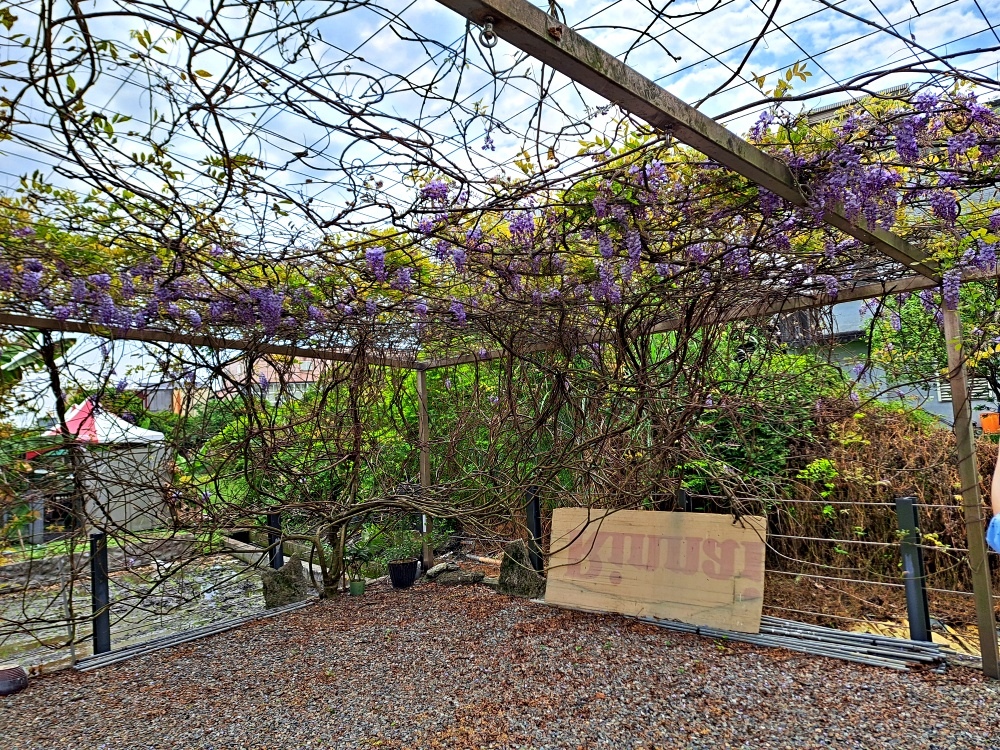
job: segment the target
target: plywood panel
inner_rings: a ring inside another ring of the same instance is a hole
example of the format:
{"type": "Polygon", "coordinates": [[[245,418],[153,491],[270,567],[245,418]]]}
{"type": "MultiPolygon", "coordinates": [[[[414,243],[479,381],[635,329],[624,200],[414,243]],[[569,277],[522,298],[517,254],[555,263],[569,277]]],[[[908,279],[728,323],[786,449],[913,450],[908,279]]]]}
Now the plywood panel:
{"type": "Polygon", "coordinates": [[[737,521],[728,515],[643,511],[596,511],[583,508],[561,508],[553,511],[549,564],[545,599],[548,603],[575,608],[677,620],[688,623],[751,633],[759,632],[763,596],[766,523],[764,517],[744,517],[737,521]]]}

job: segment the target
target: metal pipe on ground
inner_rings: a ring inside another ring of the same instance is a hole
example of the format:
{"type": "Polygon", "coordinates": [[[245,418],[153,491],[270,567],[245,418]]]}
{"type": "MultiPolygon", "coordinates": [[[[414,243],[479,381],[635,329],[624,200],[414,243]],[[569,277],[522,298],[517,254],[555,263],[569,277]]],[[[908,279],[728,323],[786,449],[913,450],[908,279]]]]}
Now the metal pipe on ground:
{"type": "Polygon", "coordinates": [[[313,604],[316,600],[310,599],[263,612],[230,619],[180,633],[162,637],[114,651],[96,655],[79,661],[74,667],[79,671],[89,671],[114,664],[122,661],[231,630],[250,622],[288,613],[313,604]]]}

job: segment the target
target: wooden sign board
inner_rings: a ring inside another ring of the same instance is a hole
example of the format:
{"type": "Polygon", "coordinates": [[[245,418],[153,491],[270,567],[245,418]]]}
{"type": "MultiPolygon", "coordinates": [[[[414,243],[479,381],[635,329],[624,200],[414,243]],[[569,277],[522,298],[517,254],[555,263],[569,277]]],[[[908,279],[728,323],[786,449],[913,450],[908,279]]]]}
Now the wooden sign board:
{"type": "Polygon", "coordinates": [[[553,510],[549,565],[545,599],[547,603],[579,609],[652,617],[749,633],[759,632],[763,599],[766,522],[763,517],[742,517],[738,522],[728,515],[643,511],[605,511],[582,508],[561,508],[553,510]]]}

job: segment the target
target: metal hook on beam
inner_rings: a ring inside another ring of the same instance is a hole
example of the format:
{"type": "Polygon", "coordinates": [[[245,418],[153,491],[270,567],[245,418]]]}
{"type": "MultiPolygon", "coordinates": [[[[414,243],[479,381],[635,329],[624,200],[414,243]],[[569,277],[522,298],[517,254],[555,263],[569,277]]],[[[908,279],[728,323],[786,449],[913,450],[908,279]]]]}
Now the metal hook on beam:
{"type": "Polygon", "coordinates": [[[493,29],[494,21],[493,16],[489,16],[484,19],[483,26],[479,36],[479,41],[481,45],[488,48],[492,48],[496,46],[498,42],[498,38],[493,29]]]}

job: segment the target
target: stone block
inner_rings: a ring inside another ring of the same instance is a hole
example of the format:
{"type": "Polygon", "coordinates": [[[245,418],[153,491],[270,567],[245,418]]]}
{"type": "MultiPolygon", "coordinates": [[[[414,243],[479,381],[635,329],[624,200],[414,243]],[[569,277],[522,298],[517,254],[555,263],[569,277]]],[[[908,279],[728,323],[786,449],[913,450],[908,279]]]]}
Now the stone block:
{"type": "Polygon", "coordinates": [[[478,583],[483,580],[484,574],[477,572],[458,570],[448,570],[437,575],[434,582],[444,585],[468,585],[478,583]]]}
{"type": "Polygon", "coordinates": [[[499,593],[529,598],[539,598],[545,595],[545,579],[534,570],[531,564],[527,547],[525,543],[519,540],[506,545],[501,565],[498,586],[499,593]]]}
{"type": "Polygon", "coordinates": [[[278,570],[267,569],[260,571],[266,608],[272,608],[286,605],[305,600],[310,596],[308,584],[301,561],[296,558],[292,558],[278,570]]]}

